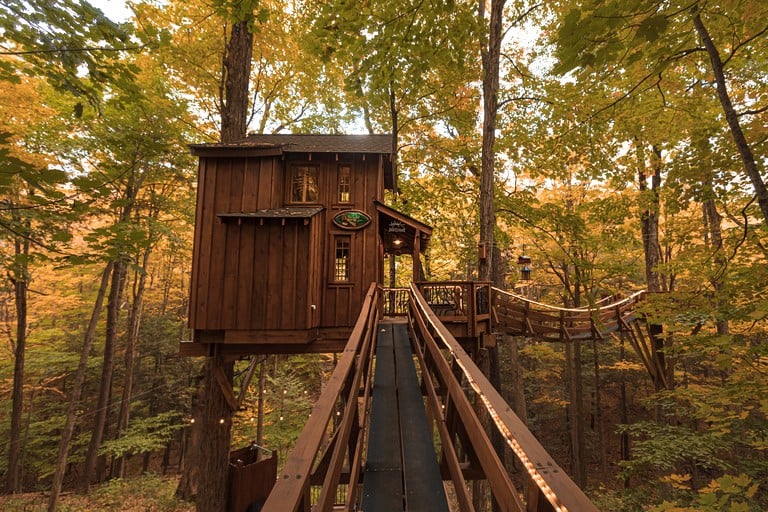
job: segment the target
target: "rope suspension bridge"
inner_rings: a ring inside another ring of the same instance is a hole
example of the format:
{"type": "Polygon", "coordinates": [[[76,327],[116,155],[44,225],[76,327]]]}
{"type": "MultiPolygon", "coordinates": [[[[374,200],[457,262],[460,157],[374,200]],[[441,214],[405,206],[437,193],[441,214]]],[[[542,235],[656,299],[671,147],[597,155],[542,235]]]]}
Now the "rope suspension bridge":
{"type": "Polygon", "coordinates": [[[486,480],[499,510],[531,512],[598,510],[542,446],[474,362],[470,353],[491,340],[496,332],[548,341],[598,340],[617,332],[629,333],[638,352],[643,353],[642,319],[636,308],[644,293],[592,308],[557,308],[473,281],[413,284],[409,289],[386,289],[372,283],[358,319],[334,370],[261,510],[270,512],[347,510],[382,511],[448,511],[447,487],[461,511],[475,511],[468,481],[486,480]],[[494,447],[493,436],[501,439],[514,455],[516,485],[494,447]]]}

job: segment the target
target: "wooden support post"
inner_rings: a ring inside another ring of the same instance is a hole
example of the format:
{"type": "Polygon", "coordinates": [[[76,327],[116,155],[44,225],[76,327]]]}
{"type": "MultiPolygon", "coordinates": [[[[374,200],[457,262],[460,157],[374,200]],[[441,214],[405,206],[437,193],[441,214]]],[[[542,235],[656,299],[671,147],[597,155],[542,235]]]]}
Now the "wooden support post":
{"type": "Polygon", "coordinates": [[[247,389],[249,386],[253,376],[258,360],[257,356],[252,356],[250,364],[246,374],[243,379],[241,386],[241,390],[236,402],[237,406],[237,411],[244,402],[247,389]]]}
{"type": "Polygon", "coordinates": [[[212,366],[212,372],[219,386],[226,401],[232,412],[236,412],[238,409],[238,401],[235,396],[232,386],[218,361],[216,361],[212,366]]]}

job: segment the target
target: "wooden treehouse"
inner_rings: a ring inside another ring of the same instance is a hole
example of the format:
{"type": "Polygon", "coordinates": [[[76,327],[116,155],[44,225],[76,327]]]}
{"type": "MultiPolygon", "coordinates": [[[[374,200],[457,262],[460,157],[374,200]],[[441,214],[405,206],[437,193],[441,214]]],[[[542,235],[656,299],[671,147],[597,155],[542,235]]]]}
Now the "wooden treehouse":
{"type": "MultiPolygon", "coordinates": [[[[492,324],[507,319],[511,329],[549,327],[550,318],[540,321],[525,309],[522,321],[514,315],[520,307],[511,298],[504,304],[489,283],[467,281],[425,282],[420,260],[433,232],[430,227],[383,204],[385,189],[397,189],[391,160],[393,139],[388,135],[251,135],[239,143],[195,145],[191,149],[199,158],[199,169],[189,319],[194,339],[181,344],[181,355],[212,356],[210,382],[217,383],[232,413],[240,406],[220,363],[255,354],[343,352],[279,476],[276,456],[260,460],[254,445],[229,453],[227,511],[237,512],[263,506],[264,512],[353,510],[449,510],[444,481],[451,479],[461,510],[473,510],[467,480],[487,480],[500,509],[521,512],[572,510],[593,512],[597,510],[526,428],[471,359],[495,341],[492,324]],[[512,451],[527,474],[524,503],[485,429],[492,427],[512,451]],[[413,282],[408,289],[383,288],[386,255],[411,255],[413,282]],[[479,406],[492,423],[485,428],[475,413],[479,406]]],[[[572,321],[557,331],[576,335],[572,321]]],[[[244,378],[245,388],[257,359],[252,357],[251,368],[244,378]]]]}
{"type": "Polygon", "coordinates": [[[393,139],[390,135],[251,135],[239,143],[192,145],[192,153],[199,157],[199,167],[189,319],[194,340],[180,344],[182,355],[240,356],[263,353],[341,352],[358,316],[371,282],[383,282],[385,254],[411,254],[415,281],[423,278],[419,255],[427,248],[432,228],[383,204],[385,189],[395,190],[396,182],[391,160],[393,139]]]}

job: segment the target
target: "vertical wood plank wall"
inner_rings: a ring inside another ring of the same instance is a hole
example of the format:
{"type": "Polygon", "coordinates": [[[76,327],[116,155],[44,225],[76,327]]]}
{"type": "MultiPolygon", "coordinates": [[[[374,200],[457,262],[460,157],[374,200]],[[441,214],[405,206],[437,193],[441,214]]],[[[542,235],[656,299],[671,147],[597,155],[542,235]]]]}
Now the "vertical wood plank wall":
{"type": "Polygon", "coordinates": [[[300,330],[318,327],[352,327],[370,282],[378,280],[381,264],[379,251],[378,222],[374,201],[383,199],[383,169],[379,155],[318,153],[246,158],[204,156],[200,160],[190,304],[190,326],[197,330],[300,330]],[[291,164],[319,164],[319,202],[311,205],[289,205],[289,172],[291,164]],[[285,206],[324,206],[324,210],[310,218],[278,218],[219,221],[217,213],[244,213],[280,208],[285,206]],[[334,236],[346,235],[350,238],[349,283],[334,283],[334,236]],[[342,230],[331,223],[332,216],[346,209],[362,210],[371,217],[372,222],[361,230],[342,230]],[[338,169],[340,165],[351,165],[350,203],[338,204],[338,169]]]}

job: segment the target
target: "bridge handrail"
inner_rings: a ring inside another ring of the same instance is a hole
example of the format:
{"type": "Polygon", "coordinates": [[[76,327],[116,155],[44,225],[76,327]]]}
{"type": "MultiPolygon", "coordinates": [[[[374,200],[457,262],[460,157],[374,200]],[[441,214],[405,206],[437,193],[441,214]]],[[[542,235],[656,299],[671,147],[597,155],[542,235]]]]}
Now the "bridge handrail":
{"type": "MultiPolygon", "coordinates": [[[[315,404],[308,420],[287,460],[262,510],[266,512],[280,512],[295,511],[309,507],[311,476],[331,420],[340,400],[344,402],[344,409],[340,413],[340,422],[333,441],[318,464],[328,465],[316,510],[328,510],[332,508],[352,428],[357,424],[358,396],[361,385],[365,388],[363,395],[366,400],[370,398],[371,364],[370,352],[376,332],[375,326],[379,316],[379,288],[373,282],[366,295],[361,312],[338,362],[321,395],[315,404]]],[[[362,443],[358,436],[350,477],[350,481],[357,481],[362,453],[362,443]]],[[[357,485],[349,485],[347,503],[353,503],[357,485]]],[[[364,406],[361,410],[367,415],[368,406],[364,406]]]]}
{"type": "Polygon", "coordinates": [[[587,306],[576,308],[566,308],[552,305],[535,301],[524,296],[505,290],[494,287],[493,291],[498,294],[507,296],[517,301],[533,305],[545,310],[570,313],[598,312],[614,310],[616,307],[620,307],[634,303],[640,300],[647,292],[646,290],[640,290],[625,298],[604,306],[596,307],[587,306]]]}
{"type": "Polygon", "coordinates": [[[453,336],[432,311],[416,286],[411,284],[411,292],[414,305],[422,319],[426,319],[434,335],[450,353],[469,384],[481,401],[505,441],[525,468],[531,480],[549,503],[558,512],[574,511],[593,512],[599,511],[583,492],[557,464],[509,406],[453,336]]]}

